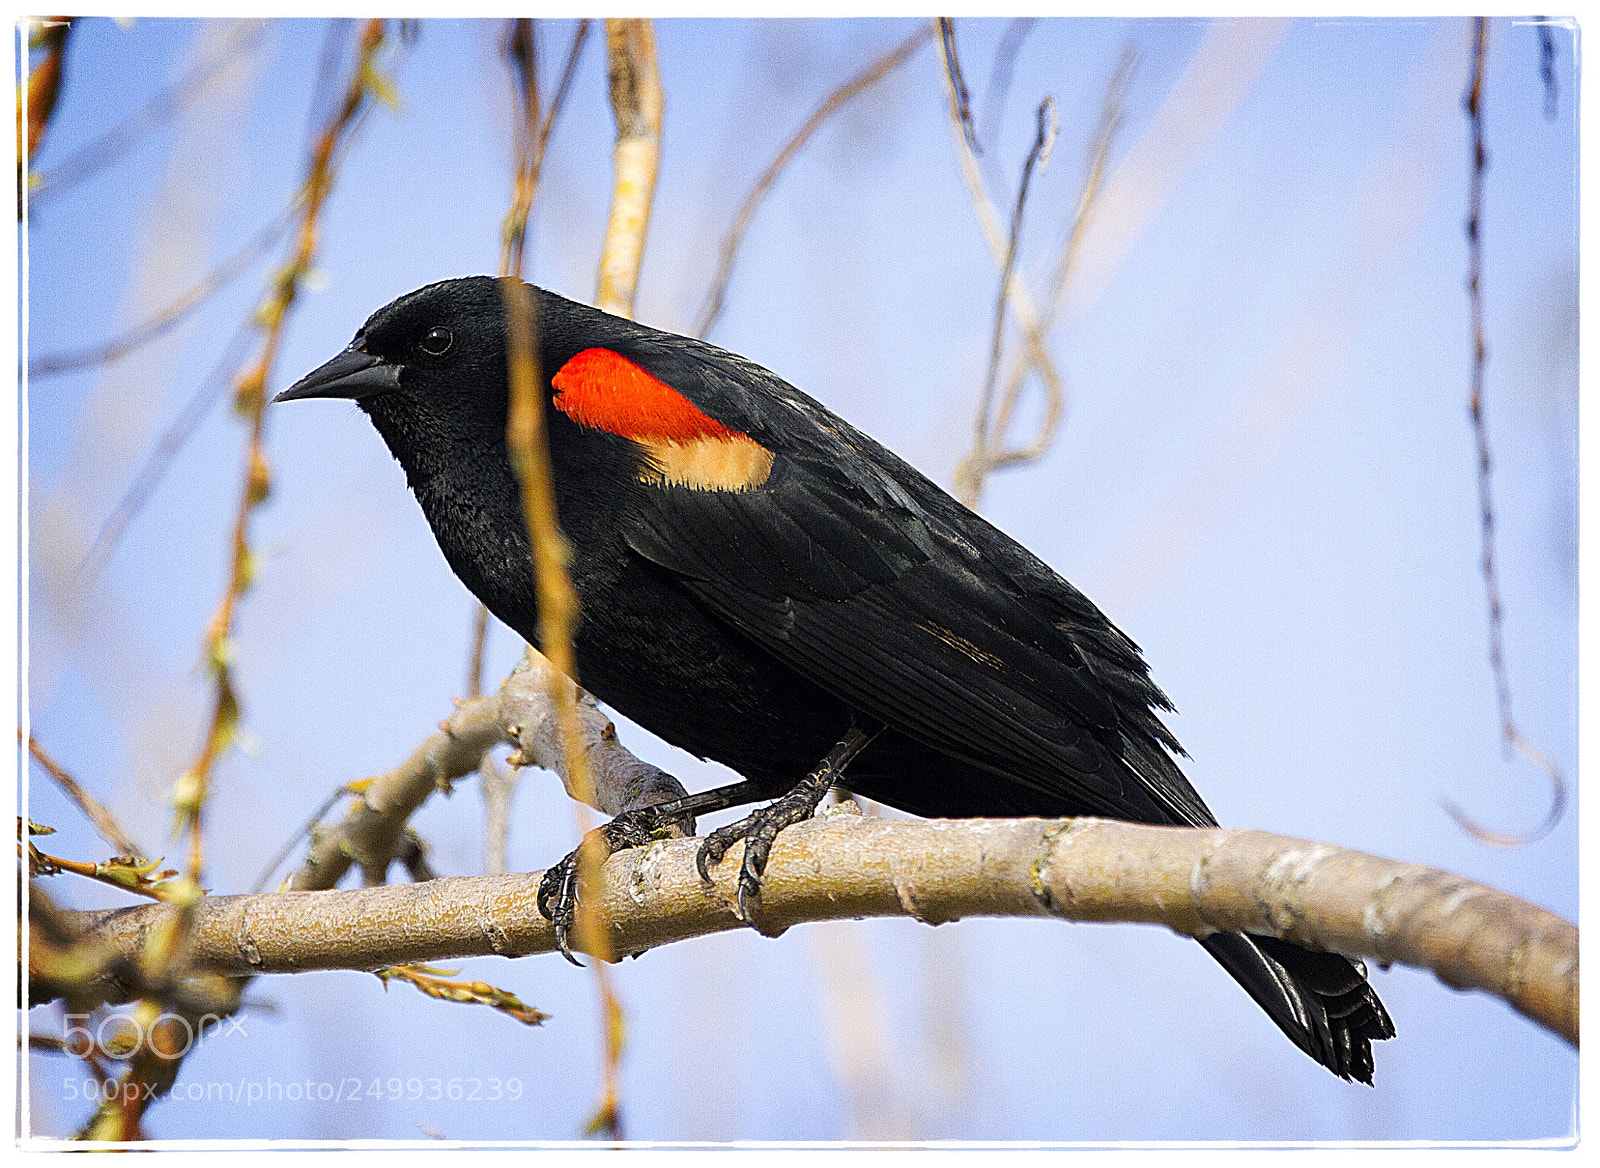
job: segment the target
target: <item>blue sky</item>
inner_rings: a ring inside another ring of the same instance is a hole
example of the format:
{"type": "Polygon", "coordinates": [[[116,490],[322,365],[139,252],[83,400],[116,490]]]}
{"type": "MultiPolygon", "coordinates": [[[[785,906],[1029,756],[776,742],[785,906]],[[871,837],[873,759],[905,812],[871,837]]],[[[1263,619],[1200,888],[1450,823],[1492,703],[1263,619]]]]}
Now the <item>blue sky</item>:
{"type": "MultiPolygon", "coordinates": [[[[1544,812],[1543,777],[1502,753],[1486,644],[1471,429],[1465,267],[1467,21],[1343,21],[1240,25],[1098,19],[1039,21],[1022,44],[1006,104],[993,116],[984,98],[1005,20],[958,24],[996,202],[1009,205],[1041,97],[1056,98],[1061,136],[1031,199],[1018,268],[1039,288],[1072,213],[1102,92],[1124,44],[1140,54],[1105,196],[1051,351],[1071,389],[1060,431],[1045,459],[992,480],[982,510],[1080,586],[1140,643],[1180,712],[1170,723],[1193,757],[1185,769],[1225,825],[1263,828],[1453,870],[1577,919],[1577,799],[1549,838],[1514,852],[1472,842],[1439,809],[1443,797],[1506,831],[1533,825],[1544,812]]],[[[623,1100],[629,1134],[641,1139],[1496,1140],[1561,1137],[1573,1131],[1577,1054],[1496,1000],[1401,968],[1373,973],[1400,1033],[1379,1049],[1376,1090],[1339,1083],[1292,1047],[1197,946],[1150,928],[975,920],[939,929],[883,920],[721,936],[654,951],[616,973],[630,1024],[623,1100]]],[[[194,663],[220,588],[244,437],[225,405],[210,412],[86,594],[69,577],[157,433],[184,405],[262,292],[265,261],[167,338],[113,365],[29,386],[29,712],[34,732],[154,850],[168,849],[165,790],[199,743],[207,691],[194,663]]],[[[335,785],[395,765],[461,693],[472,600],[448,570],[382,443],[354,406],[316,403],[268,414],[274,492],[252,536],[270,556],[240,615],[238,666],[248,740],[220,768],[210,824],[214,889],[240,892],[335,785]]],[[[751,227],[714,341],[760,361],[948,483],[981,387],[997,278],[959,176],[931,47],[837,118],[784,175],[751,227]]],[[[1573,31],[1556,28],[1557,117],[1546,120],[1535,29],[1493,21],[1485,87],[1487,392],[1509,667],[1521,727],[1576,776],[1577,162],[1573,31]]],[[[175,1098],[151,1112],[159,1137],[367,1138],[575,1139],[596,1092],[599,1040],[590,976],[544,957],[462,965],[554,1015],[539,1030],[347,972],[257,980],[242,1035],[214,1039],[186,1064],[181,1083],[360,1081],[359,1101],[234,1104],[175,1098]],[[518,1080],[520,1101],[410,1100],[411,1078],[518,1080]]],[[[224,86],[91,179],[34,204],[29,232],[29,350],[34,359],[104,339],[165,303],[279,210],[299,182],[323,21],[267,23],[224,86]]],[[[428,21],[391,66],[403,108],[372,112],[327,205],[316,281],[293,315],[270,388],[282,388],[338,350],[373,309],[422,283],[495,268],[509,185],[507,86],[493,21],[428,21]]],[[[911,21],[660,21],[656,28],[666,102],[663,159],[637,317],[665,329],[692,328],[724,227],[754,176],[825,94],[913,30],[911,21]]],[[[612,122],[593,36],[544,170],[527,270],[536,284],[589,300],[608,199],[612,122]]],[[[214,24],[82,21],[40,173],[238,34],[214,24]]],[[[514,869],[541,869],[573,845],[573,814],[553,777],[531,772],[518,789],[509,851],[514,869]]],[[[482,802],[472,780],[416,817],[442,874],[482,870],[482,802]]],[[[62,1059],[33,1058],[34,1130],[69,1133],[83,1117],[62,1059]]],[[[42,780],[29,808],[66,856],[104,849],[42,780]]],[[[624,723],[626,744],[700,790],[726,777],[624,723]]],[[[572,22],[543,25],[543,76],[557,72],[572,22]]],[[[73,905],[119,903],[58,877],[51,891],[73,905]]],[[[496,628],[489,673],[504,675],[521,648],[496,628]]]]}

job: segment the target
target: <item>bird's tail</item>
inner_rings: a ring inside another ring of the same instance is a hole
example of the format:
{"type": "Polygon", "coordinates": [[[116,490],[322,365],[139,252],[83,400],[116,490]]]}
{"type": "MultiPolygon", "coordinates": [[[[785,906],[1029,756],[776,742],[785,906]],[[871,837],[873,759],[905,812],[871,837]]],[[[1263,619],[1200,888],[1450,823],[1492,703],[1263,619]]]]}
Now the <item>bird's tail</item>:
{"type": "Polygon", "coordinates": [[[1396,1031],[1381,1001],[1366,979],[1363,967],[1337,954],[1309,950],[1275,938],[1218,932],[1200,943],[1233,976],[1297,1046],[1342,1078],[1373,1083],[1372,1041],[1391,1038],[1396,1031]]]}

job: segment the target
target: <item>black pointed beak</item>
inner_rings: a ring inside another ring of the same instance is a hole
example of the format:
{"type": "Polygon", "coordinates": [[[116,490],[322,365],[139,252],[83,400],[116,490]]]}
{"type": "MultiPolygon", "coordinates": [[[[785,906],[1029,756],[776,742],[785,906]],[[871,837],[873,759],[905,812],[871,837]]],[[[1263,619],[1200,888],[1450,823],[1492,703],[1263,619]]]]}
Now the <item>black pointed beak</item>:
{"type": "Polygon", "coordinates": [[[275,397],[273,403],[312,398],[337,398],[358,400],[399,388],[401,367],[352,346],[324,364],[275,397]]]}

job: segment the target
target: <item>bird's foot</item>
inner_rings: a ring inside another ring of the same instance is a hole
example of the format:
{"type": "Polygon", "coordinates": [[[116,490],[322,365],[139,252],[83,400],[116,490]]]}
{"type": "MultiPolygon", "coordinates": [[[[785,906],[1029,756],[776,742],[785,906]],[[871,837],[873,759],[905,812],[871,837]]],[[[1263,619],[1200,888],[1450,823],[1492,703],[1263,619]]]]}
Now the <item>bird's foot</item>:
{"type": "Polygon", "coordinates": [[[648,806],[623,813],[588,834],[579,846],[545,872],[541,880],[536,899],[539,912],[552,922],[558,949],[569,962],[581,966],[571,947],[577,909],[581,871],[585,849],[593,849],[594,863],[599,866],[617,852],[644,845],[671,834],[676,825],[685,824],[687,834],[694,834],[693,817],[665,818],[656,807],[648,806]]]}
{"type": "Polygon", "coordinates": [[[737,905],[739,918],[766,933],[756,919],[760,911],[761,882],[774,840],[783,829],[812,817],[830,785],[813,775],[778,800],[737,822],[715,830],[706,837],[697,854],[696,863],[702,882],[711,883],[708,869],[719,863],[735,843],[742,839],[745,845],[737,892],[737,905]]]}
{"type": "Polygon", "coordinates": [[[785,795],[737,823],[720,828],[708,835],[697,854],[696,863],[702,882],[712,884],[708,869],[719,862],[736,841],[744,839],[745,845],[737,892],[738,917],[767,935],[773,935],[756,920],[761,908],[761,883],[773,841],[783,829],[812,817],[827,791],[841,777],[846,767],[874,738],[882,726],[865,729],[852,716],[850,728],[810,774],[785,795]]]}

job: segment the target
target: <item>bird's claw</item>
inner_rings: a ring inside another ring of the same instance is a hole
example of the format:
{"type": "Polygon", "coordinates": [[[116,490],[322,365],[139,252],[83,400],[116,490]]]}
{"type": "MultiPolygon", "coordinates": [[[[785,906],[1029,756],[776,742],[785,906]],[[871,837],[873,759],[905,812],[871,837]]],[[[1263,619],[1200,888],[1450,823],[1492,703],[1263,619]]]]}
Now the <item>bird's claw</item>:
{"type": "MultiPolygon", "coordinates": [[[[541,914],[552,922],[557,947],[563,956],[574,965],[584,966],[571,949],[580,885],[580,871],[585,842],[543,873],[535,901],[541,914]]],[[[649,843],[664,826],[660,816],[649,807],[623,813],[591,832],[585,840],[594,839],[598,847],[597,860],[602,863],[616,852],[649,843]]],[[[692,819],[687,822],[692,832],[692,819]]]]}
{"type": "Polygon", "coordinates": [[[570,946],[571,929],[575,915],[579,851],[576,849],[544,873],[537,895],[537,904],[542,914],[552,922],[557,947],[565,959],[580,968],[584,965],[573,953],[570,946]]]}
{"type": "Polygon", "coordinates": [[[703,883],[712,884],[709,868],[719,863],[735,842],[742,839],[745,845],[736,891],[737,912],[740,918],[760,931],[765,932],[758,920],[761,909],[761,885],[773,842],[781,831],[812,816],[822,794],[798,789],[737,822],[715,830],[706,837],[696,856],[696,865],[703,883]]]}

